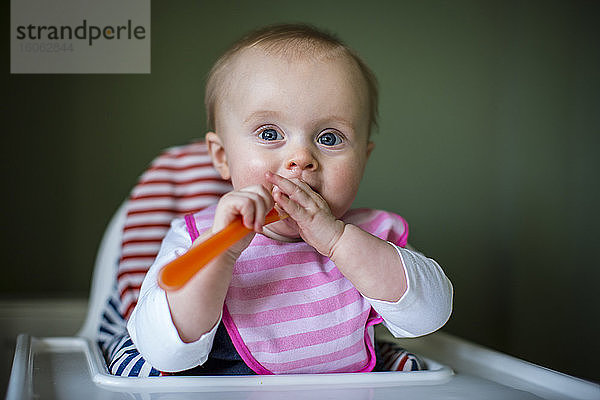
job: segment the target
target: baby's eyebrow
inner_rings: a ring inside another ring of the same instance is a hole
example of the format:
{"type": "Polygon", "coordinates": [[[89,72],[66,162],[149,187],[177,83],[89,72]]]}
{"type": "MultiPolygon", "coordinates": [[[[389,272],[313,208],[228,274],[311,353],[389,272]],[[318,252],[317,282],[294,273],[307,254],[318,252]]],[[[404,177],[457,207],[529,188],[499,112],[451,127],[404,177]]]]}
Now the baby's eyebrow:
{"type": "Polygon", "coordinates": [[[329,122],[333,122],[347,127],[352,129],[354,125],[352,121],[345,118],[333,115],[322,118],[320,118],[317,122],[325,124],[329,122]]]}
{"type": "Polygon", "coordinates": [[[325,128],[329,128],[340,129],[346,134],[350,134],[356,131],[356,123],[353,121],[346,118],[334,115],[327,115],[329,116],[315,118],[315,119],[311,121],[311,125],[315,127],[325,128]]]}
{"type": "Polygon", "coordinates": [[[279,116],[279,113],[275,111],[263,110],[259,111],[256,111],[250,114],[244,121],[244,123],[247,123],[259,120],[270,119],[270,120],[275,119],[279,116]]]}

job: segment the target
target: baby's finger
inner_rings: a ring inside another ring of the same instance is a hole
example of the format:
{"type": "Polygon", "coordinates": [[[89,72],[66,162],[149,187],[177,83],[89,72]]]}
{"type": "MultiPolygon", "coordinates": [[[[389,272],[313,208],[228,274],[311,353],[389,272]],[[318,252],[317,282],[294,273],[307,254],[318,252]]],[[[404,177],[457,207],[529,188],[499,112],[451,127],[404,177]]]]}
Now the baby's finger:
{"type": "Polygon", "coordinates": [[[253,203],[254,207],[254,213],[252,221],[248,220],[247,227],[261,233],[267,213],[272,209],[274,202],[271,194],[266,188],[261,185],[257,185],[241,189],[240,193],[247,196],[253,203]]]}
{"type": "Polygon", "coordinates": [[[310,193],[315,193],[305,182],[299,181],[296,183],[279,175],[268,172],[266,176],[268,181],[276,187],[288,197],[296,202],[304,208],[314,208],[316,202],[310,193]]]}
{"type": "Polygon", "coordinates": [[[254,230],[255,225],[259,224],[262,217],[264,221],[265,207],[262,198],[255,193],[247,192],[239,192],[239,197],[244,199],[239,210],[244,226],[249,229],[254,230]]]}
{"type": "Polygon", "coordinates": [[[306,213],[306,209],[298,204],[297,202],[289,198],[289,196],[281,191],[278,186],[274,186],[273,191],[273,197],[279,207],[294,220],[300,220],[306,213]]]}
{"type": "MultiPolygon", "coordinates": [[[[250,199],[248,195],[239,191],[231,192],[222,197],[217,208],[217,212],[215,216],[223,216],[219,219],[220,223],[216,224],[215,228],[219,230],[222,229],[236,218],[241,218],[243,225],[252,230],[252,226],[254,219],[254,208],[252,200],[250,199]]],[[[218,221],[216,217],[214,222],[218,221]]]]}

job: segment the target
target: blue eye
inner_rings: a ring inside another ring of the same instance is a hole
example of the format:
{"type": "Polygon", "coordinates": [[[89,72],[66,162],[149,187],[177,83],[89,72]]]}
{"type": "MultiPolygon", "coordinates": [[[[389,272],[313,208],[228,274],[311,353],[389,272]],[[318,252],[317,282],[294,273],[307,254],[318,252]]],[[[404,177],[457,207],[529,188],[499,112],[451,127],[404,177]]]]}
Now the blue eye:
{"type": "Polygon", "coordinates": [[[261,140],[267,141],[282,140],[283,136],[273,128],[268,128],[261,131],[260,131],[258,135],[261,140]]]}
{"type": "Polygon", "coordinates": [[[339,135],[336,134],[332,132],[325,132],[317,138],[317,142],[325,146],[333,146],[338,145],[342,143],[342,140],[339,135]]]}

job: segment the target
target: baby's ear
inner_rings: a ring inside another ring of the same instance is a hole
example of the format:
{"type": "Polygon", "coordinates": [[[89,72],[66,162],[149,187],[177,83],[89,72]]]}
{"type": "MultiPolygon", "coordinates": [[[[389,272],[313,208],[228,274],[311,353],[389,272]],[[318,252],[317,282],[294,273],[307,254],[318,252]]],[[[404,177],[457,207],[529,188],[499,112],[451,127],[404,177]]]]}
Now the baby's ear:
{"type": "Polygon", "coordinates": [[[231,177],[224,147],[221,139],[216,133],[212,132],[208,132],[205,137],[206,144],[214,166],[224,180],[229,180],[231,177]]]}
{"type": "Polygon", "coordinates": [[[367,160],[375,147],[375,143],[371,141],[369,141],[367,147],[367,160]]]}

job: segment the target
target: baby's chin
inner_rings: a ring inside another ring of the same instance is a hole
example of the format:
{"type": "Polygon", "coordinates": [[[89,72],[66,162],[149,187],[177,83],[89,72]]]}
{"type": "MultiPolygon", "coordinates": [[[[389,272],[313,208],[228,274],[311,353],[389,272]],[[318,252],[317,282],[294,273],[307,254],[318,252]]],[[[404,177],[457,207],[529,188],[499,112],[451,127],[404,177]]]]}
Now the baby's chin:
{"type": "Polygon", "coordinates": [[[289,217],[274,223],[268,225],[263,228],[263,235],[275,240],[286,242],[297,242],[302,240],[300,235],[298,226],[294,220],[289,217]]]}

